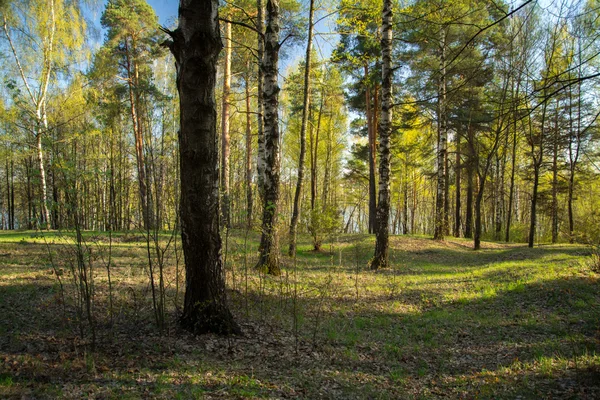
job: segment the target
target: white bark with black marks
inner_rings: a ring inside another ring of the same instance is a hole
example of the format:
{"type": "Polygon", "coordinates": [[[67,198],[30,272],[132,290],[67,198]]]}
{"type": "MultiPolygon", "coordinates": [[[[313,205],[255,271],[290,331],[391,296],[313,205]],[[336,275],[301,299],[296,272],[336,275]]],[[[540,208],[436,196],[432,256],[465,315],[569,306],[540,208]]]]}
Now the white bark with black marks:
{"type": "Polygon", "coordinates": [[[392,53],[392,24],[393,20],[391,0],[384,0],[382,11],[382,37],[381,41],[382,57],[382,97],[381,114],[379,134],[380,138],[379,149],[379,194],[377,206],[376,241],[375,255],[370,265],[371,269],[386,268],[389,263],[389,225],[390,203],[390,175],[391,165],[390,138],[392,130],[392,80],[393,74],[391,57],[392,53]]]}
{"type": "Polygon", "coordinates": [[[263,209],[262,232],[260,247],[260,253],[257,268],[263,269],[268,273],[274,275],[280,275],[276,226],[277,222],[277,211],[279,199],[280,157],[279,147],[280,139],[278,105],[279,94],[278,75],[278,62],[280,45],[279,40],[279,0],[267,0],[266,6],[267,12],[267,20],[265,34],[265,50],[261,65],[263,77],[264,129],[264,152],[258,156],[263,160],[264,169],[263,174],[263,209]]]}

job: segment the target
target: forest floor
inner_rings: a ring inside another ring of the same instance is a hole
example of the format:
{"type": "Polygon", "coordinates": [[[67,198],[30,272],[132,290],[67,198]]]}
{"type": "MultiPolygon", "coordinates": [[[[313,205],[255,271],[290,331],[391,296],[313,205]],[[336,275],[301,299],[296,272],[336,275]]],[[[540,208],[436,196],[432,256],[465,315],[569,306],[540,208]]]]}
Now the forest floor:
{"type": "MultiPolygon", "coordinates": [[[[158,246],[164,251],[164,328],[158,329],[149,281],[148,250],[143,235],[87,233],[78,264],[77,247],[68,235],[55,233],[13,232],[0,233],[0,398],[30,399],[57,398],[103,398],[224,399],[269,398],[387,399],[448,398],[486,399],[600,398],[600,276],[590,269],[590,248],[578,245],[542,245],[530,250],[523,245],[484,242],[482,251],[474,252],[469,241],[457,238],[438,243],[424,237],[391,237],[391,267],[373,273],[366,267],[373,250],[373,238],[365,235],[341,235],[325,243],[321,252],[312,252],[309,237],[301,238],[297,259],[282,258],[283,274],[279,277],[264,276],[253,269],[259,236],[234,230],[227,238],[226,265],[230,305],[244,332],[243,336],[221,337],[210,335],[195,337],[177,328],[176,318],[183,296],[183,274],[179,243],[169,242],[169,234],[161,234],[158,246]],[[72,273],[80,265],[86,266],[88,293],[93,293],[87,314],[85,287],[72,273]],[[110,265],[111,287],[106,277],[110,265]]],[[[152,269],[158,301],[160,269],[154,260],[152,269]]],[[[150,254],[156,255],[155,243],[150,244],[150,254]]]]}

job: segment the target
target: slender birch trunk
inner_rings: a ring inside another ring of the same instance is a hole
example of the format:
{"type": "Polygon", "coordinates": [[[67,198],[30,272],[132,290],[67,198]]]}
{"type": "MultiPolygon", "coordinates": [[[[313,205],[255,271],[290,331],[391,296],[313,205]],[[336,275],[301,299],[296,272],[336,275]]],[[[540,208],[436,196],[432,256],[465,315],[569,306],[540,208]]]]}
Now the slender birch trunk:
{"type": "Polygon", "coordinates": [[[390,202],[390,175],[391,165],[390,138],[392,130],[392,81],[393,73],[391,64],[392,42],[392,0],[384,0],[382,10],[382,37],[381,41],[382,57],[382,106],[380,127],[379,131],[380,141],[379,150],[380,154],[379,175],[379,196],[377,206],[376,243],[374,257],[370,265],[371,269],[386,268],[389,264],[389,224],[390,202]]]}
{"type": "Polygon", "coordinates": [[[279,0],[266,0],[267,20],[265,34],[265,50],[261,65],[261,69],[264,77],[263,86],[264,118],[264,152],[259,155],[264,166],[263,179],[264,188],[262,233],[260,247],[260,253],[257,268],[263,269],[268,273],[274,275],[280,275],[278,240],[276,231],[277,217],[277,211],[279,199],[280,159],[279,145],[280,139],[278,106],[279,88],[278,83],[279,33],[280,29],[279,22],[279,0]]]}

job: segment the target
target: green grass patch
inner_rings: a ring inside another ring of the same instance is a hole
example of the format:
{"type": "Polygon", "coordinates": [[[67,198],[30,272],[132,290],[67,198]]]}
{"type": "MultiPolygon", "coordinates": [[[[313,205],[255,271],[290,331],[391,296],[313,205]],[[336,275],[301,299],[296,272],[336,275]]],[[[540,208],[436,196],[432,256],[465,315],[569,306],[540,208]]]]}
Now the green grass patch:
{"type": "MultiPolygon", "coordinates": [[[[484,243],[481,252],[471,250],[469,241],[457,238],[438,243],[422,236],[391,237],[390,267],[373,273],[366,266],[373,252],[373,236],[341,235],[324,243],[322,252],[312,251],[311,238],[300,236],[296,260],[282,254],[282,277],[267,277],[255,271],[259,234],[231,230],[227,239],[226,274],[231,307],[246,336],[227,338],[209,335],[196,338],[177,329],[177,314],[181,310],[185,285],[180,242],[166,251],[164,270],[166,325],[162,330],[156,326],[146,247],[143,235],[136,233],[115,233],[110,242],[106,234],[86,231],[84,238],[92,249],[93,285],[93,326],[97,344],[91,351],[92,327],[85,314],[78,311],[82,296],[73,276],[72,232],[0,232],[0,305],[3,317],[0,323],[0,397],[15,398],[97,397],[102,398],[409,398],[556,398],[600,397],[600,366],[598,332],[600,297],[598,275],[588,268],[589,250],[577,245],[542,246],[532,249],[516,244],[484,243]],[[108,287],[107,262],[110,248],[111,283],[108,287]]],[[[170,232],[160,232],[159,243],[168,244],[170,232]]]]}

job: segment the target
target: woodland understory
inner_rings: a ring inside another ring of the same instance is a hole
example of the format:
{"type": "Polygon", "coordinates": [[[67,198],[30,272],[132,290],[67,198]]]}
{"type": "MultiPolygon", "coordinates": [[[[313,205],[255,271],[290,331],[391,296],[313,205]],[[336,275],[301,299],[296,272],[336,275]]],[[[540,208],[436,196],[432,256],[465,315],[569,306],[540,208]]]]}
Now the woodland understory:
{"type": "MultiPolygon", "coordinates": [[[[0,305],[3,318],[0,327],[0,397],[7,398],[350,398],[414,399],[421,398],[472,398],[505,399],[568,398],[591,399],[600,396],[600,339],[598,335],[599,275],[590,268],[590,248],[579,245],[550,245],[529,249],[523,245],[484,242],[480,252],[473,252],[465,238],[437,242],[418,236],[391,237],[390,267],[374,273],[363,267],[373,253],[373,238],[362,234],[340,235],[323,244],[324,251],[313,252],[310,236],[300,235],[296,259],[282,255],[282,276],[274,277],[253,271],[260,235],[235,230],[228,235],[226,271],[230,304],[244,334],[225,337],[216,335],[195,336],[180,329],[176,321],[182,308],[183,270],[177,268],[175,249],[166,256],[169,267],[164,269],[164,319],[161,328],[157,324],[143,236],[116,233],[110,242],[107,235],[90,233],[83,238],[93,251],[91,321],[86,315],[86,306],[70,266],[73,236],[31,232],[0,234],[0,305]],[[104,260],[112,246],[111,286],[104,260]],[[95,336],[95,347],[92,351],[92,328],[95,336]]],[[[169,242],[169,235],[163,234],[160,242],[169,242]]]]}
{"type": "Polygon", "coordinates": [[[177,19],[160,18],[147,0],[108,0],[100,3],[65,0],[3,0],[0,9],[0,397],[15,398],[548,398],[599,398],[600,148],[600,3],[596,0],[535,1],[441,0],[234,0],[180,0],[177,19]]]}

